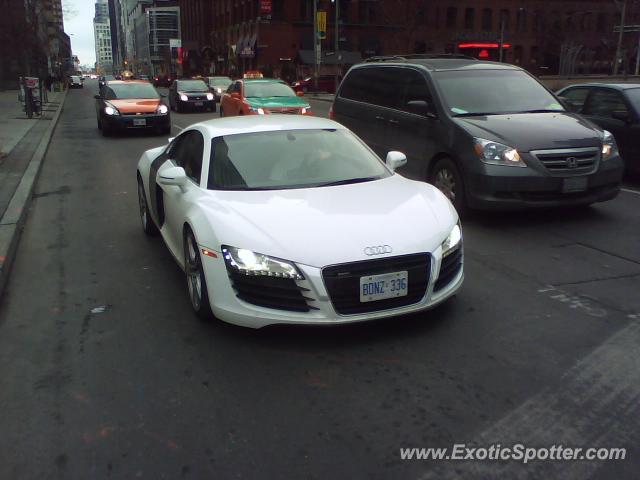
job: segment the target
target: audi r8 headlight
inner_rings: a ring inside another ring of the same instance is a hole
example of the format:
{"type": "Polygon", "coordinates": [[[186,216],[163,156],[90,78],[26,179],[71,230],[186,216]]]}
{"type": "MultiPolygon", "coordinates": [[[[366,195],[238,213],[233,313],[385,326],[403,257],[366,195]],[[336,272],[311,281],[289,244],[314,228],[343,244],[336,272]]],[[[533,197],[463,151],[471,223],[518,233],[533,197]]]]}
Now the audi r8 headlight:
{"type": "Polygon", "coordinates": [[[187,95],[181,93],[180,96],[180,100],[187,103],[188,99],[187,95]]]}
{"type": "Polygon", "coordinates": [[[249,250],[223,245],[222,250],[223,255],[227,268],[240,274],[252,276],[267,276],[293,279],[298,280],[304,279],[302,273],[290,262],[258,253],[249,250]]]}
{"type": "Polygon", "coordinates": [[[156,114],[157,113],[163,115],[167,114],[168,113],[168,109],[166,105],[162,104],[158,107],[156,114]]]}
{"type": "Polygon", "coordinates": [[[475,150],[483,163],[495,165],[508,166],[526,167],[526,164],[522,160],[517,150],[509,146],[481,138],[474,138],[475,146],[475,150]]]}
{"type": "Polygon", "coordinates": [[[306,115],[304,114],[310,113],[311,107],[309,104],[301,109],[301,114],[306,115]]]}
{"type": "Polygon", "coordinates": [[[462,233],[460,223],[459,223],[454,226],[452,230],[448,236],[442,244],[442,256],[445,257],[451,253],[461,244],[462,240],[462,233]]]}
{"type": "Polygon", "coordinates": [[[207,93],[206,96],[207,100],[210,101],[214,99],[214,95],[211,93],[207,93]]]}
{"type": "Polygon", "coordinates": [[[107,103],[104,110],[107,115],[111,116],[115,116],[120,115],[120,113],[117,108],[116,108],[112,105],[107,103]]]}
{"type": "Polygon", "coordinates": [[[610,158],[615,154],[616,154],[618,150],[616,142],[614,136],[608,131],[604,129],[602,152],[602,159],[606,160],[610,158]]]}

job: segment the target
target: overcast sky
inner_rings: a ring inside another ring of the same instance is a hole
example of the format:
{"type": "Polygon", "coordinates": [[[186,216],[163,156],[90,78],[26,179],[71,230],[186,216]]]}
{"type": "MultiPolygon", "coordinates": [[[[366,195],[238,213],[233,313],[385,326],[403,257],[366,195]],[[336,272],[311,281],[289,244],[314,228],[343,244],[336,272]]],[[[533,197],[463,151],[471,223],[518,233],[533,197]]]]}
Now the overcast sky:
{"type": "Polygon", "coordinates": [[[94,43],[93,20],[95,9],[93,0],[62,0],[64,11],[65,9],[64,22],[64,26],[65,32],[71,37],[72,54],[77,55],[81,65],[89,65],[93,67],[95,62],[95,48],[94,43]]]}

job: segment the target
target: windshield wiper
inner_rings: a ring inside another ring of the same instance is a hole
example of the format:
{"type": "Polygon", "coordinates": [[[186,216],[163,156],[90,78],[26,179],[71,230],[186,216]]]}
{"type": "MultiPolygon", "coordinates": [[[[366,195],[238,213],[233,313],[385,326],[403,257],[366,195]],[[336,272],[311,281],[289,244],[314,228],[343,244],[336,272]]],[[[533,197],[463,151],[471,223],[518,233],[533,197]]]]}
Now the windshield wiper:
{"type": "Polygon", "coordinates": [[[454,117],[462,117],[481,116],[498,115],[505,114],[502,112],[466,112],[468,113],[463,113],[455,114],[454,117]]]}
{"type": "Polygon", "coordinates": [[[540,113],[559,112],[564,112],[564,110],[552,109],[535,109],[531,110],[526,110],[515,112],[513,113],[519,113],[517,114],[526,113],[540,113]]]}
{"type": "Polygon", "coordinates": [[[341,180],[323,183],[312,185],[314,187],[320,187],[333,186],[350,184],[367,182],[370,181],[377,180],[381,177],[376,176],[374,177],[361,177],[341,180]]]}

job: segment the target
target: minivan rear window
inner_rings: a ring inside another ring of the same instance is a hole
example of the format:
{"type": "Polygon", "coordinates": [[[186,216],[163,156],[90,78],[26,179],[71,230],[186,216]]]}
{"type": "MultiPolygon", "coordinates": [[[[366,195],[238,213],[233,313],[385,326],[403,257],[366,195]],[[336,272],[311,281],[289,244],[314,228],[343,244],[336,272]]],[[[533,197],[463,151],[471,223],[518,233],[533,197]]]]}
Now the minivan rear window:
{"type": "Polygon", "coordinates": [[[446,107],[452,115],[463,116],[467,115],[521,113],[540,111],[565,111],[556,98],[534,79],[523,71],[498,69],[494,70],[455,70],[436,72],[433,75],[446,107]]]}
{"type": "Polygon", "coordinates": [[[404,82],[403,69],[391,67],[372,68],[370,67],[356,69],[349,73],[345,79],[340,91],[340,97],[389,108],[398,108],[399,104],[400,91],[400,87],[404,82]]]}

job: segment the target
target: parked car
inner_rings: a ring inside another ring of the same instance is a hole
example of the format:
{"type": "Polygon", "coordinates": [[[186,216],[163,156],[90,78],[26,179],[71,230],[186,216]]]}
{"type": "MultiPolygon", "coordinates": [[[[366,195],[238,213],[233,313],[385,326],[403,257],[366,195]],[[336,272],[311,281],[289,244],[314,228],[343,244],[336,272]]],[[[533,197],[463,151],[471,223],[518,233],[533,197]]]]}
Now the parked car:
{"type": "Polygon", "coordinates": [[[233,81],[230,77],[219,76],[217,77],[205,77],[204,80],[211,92],[215,95],[216,101],[220,101],[222,95],[233,81]]]}
{"type": "Polygon", "coordinates": [[[303,92],[297,94],[281,80],[258,78],[238,80],[231,84],[222,97],[220,104],[220,116],[251,115],[263,115],[273,113],[311,115],[311,106],[303,97],[303,92]]]}
{"type": "Polygon", "coordinates": [[[68,84],[70,89],[73,88],[83,88],[83,78],[80,76],[73,75],[69,77],[68,84]]]}
{"type": "Polygon", "coordinates": [[[138,80],[130,80],[124,81],[114,80],[106,82],[99,95],[95,95],[96,105],[97,126],[104,136],[109,136],[112,132],[129,130],[150,129],[159,134],[169,134],[171,130],[170,116],[168,107],[162,101],[162,97],[150,83],[138,80]]]}
{"type": "Polygon", "coordinates": [[[195,110],[216,112],[216,107],[215,96],[209,90],[203,80],[186,79],[184,80],[178,80],[174,81],[169,90],[169,104],[171,109],[180,112],[186,110],[195,110]]]}
{"type": "Polygon", "coordinates": [[[147,75],[140,75],[139,74],[138,79],[144,81],[148,81],[146,82],[150,81],[149,76],[147,75]]]}
{"type": "Polygon", "coordinates": [[[305,93],[309,91],[318,91],[322,92],[333,93],[336,91],[335,84],[335,75],[320,75],[318,78],[318,85],[317,89],[315,88],[314,81],[313,77],[308,77],[304,79],[297,81],[292,84],[292,87],[296,92],[301,91],[305,93]]]}
{"type": "Polygon", "coordinates": [[[256,329],[271,324],[342,324],[396,316],[427,310],[451,297],[463,283],[463,239],[457,213],[445,196],[432,186],[396,175],[393,171],[407,160],[401,152],[391,152],[384,164],[368,147],[342,125],[324,118],[274,115],[262,117],[214,119],[187,127],[169,144],[146,151],[138,161],[137,180],[142,228],[147,235],[160,235],[185,273],[185,285],[194,311],[203,318],[216,317],[224,321],[256,329]]]}
{"type": "Polygon", "coordinates": [[[589,204],[612,199],[619,193],[624,165],[612,134],[580,116],[565,109],[557,98],[532,76],[521,68],[500,63],[478,61],[467,57],[418,55],[403,57],[384,57],[352,67],[343,79],[329,115],[362,137],[383,159],[391,149],[407,153],[408,161],[403,173],[409,177],[431,182],[446,194],[460,212],[468,207],[482,209],[505,209],[589,204]]]}
{"type": "Polygon", "coordinates": [[[566,87],[558,91],[557,95],[567,103],[572,111],[580,114],[613,134],[625,164],[626,172],[633,174],[640,174],[640,84],[580,84],[566,87]]]}

